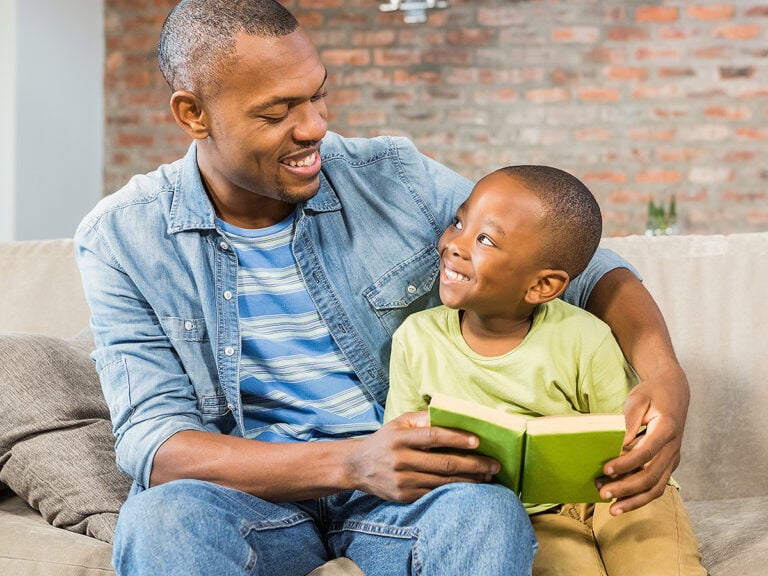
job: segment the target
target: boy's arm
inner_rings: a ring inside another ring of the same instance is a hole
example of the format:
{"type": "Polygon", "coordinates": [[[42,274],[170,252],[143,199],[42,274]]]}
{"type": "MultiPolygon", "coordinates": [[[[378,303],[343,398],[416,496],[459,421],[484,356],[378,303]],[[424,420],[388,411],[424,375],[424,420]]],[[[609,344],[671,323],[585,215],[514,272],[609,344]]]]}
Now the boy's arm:
{"type": "Polygon", "coordinates": [[[611,514],[618,514],[638,508],[661,495],[667,482],[680,460],[680,450],[689,400],[689,389],[687,379],[676,358],[665,322],[659,309],[651,296],[633,273],[623,268],[617,268],[605,274],[593,289],[587,304],[587,309],[608,323],[623,351],[642,380],[630,393],[625,405],[625,415],[627,419],[627,439],[633,439],[642,424],[647,426],[646,433],[629,452],[607,463],[604,470],[613,480],[601,486],[601,497],[618,499],[611,506],[611,514]]]}

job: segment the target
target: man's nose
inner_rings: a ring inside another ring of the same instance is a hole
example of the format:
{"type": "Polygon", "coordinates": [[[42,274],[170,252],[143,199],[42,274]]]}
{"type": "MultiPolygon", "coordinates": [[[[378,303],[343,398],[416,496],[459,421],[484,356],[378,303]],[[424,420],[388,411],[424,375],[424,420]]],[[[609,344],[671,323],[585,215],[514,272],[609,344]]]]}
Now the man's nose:
{"type": "Polygon", "coordinates": [[[319,141],[324,137],[327,131],[327,108],[323,100],[317,102],[307,101],[301,105],[300,116],[298,121],[294,129],[294,138],[298,141],[304,142],[311,141],[319,141]]]}

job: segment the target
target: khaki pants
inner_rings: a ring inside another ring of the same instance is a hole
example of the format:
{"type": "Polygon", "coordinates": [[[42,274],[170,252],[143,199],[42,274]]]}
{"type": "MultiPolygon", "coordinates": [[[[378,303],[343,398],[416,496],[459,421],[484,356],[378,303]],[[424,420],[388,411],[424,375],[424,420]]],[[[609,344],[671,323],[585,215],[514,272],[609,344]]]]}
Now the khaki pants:
{"type": "Polygon", "coordinates": [[[539,550],[533,565],[533,576],[706,576],[707,572],[702,566],[695,536],[678,490],[668,485],[662,496],[639,509],[614,517],[608,511],[609,503],[587,504],[568,504],[530,517],[539,542],[539,550]]]}

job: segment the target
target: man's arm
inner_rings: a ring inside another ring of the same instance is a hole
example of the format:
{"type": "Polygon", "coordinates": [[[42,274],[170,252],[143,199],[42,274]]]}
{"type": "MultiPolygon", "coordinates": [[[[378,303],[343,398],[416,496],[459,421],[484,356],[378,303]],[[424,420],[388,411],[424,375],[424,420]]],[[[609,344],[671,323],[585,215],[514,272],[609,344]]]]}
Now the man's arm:
{"type": "Polygon", "coordinates": [[[625,404],[625,415],[627,419],[627,441],[634,439],[641,425],[646,425],[646,434],[639,439],[630,451],[606,464],[604,470],[607,475],[615,479],[602,485],[600,493],[603,498],[618,498],[611,506],[611,514],[618,514],[638,508],[661,495],[672,472],[680,462],[680,451],[690,394],[687,379],[676,358],[664,319],[652,297],[633,273],[624,268],[617,268],[605,274],[592,291],[586,308],[609,324],[623,351],[642,380],[631,392],[625,404]]]}
{"type": "Polygon", "coordinates": [[[406,414],[390,422],[374,434],[360,439],[304,443],[270,443],[213,433],[189,430],[176,433],[163,444],[155,454],[150,480],[152,486],[178,479],[191,478],[209,481],[250,493],[270,501],[300,500],[318,497],[349,489],[359,489],[391,501],[412,502],[436,487],[452,482],[487,482],[499,470],[496,462],[483,456],[450,454],[429,451],[434,448],[472,449],[478,446],[477,438],[465,432],[429,427],[427,412],[406,414]]]}

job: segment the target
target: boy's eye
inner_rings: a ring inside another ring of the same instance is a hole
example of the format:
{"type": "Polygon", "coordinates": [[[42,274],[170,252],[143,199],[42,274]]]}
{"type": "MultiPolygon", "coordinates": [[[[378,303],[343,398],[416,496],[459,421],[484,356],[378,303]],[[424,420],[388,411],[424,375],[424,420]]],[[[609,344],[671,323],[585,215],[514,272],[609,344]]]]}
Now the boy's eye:
{"type": "Polygon", "coordinates": [[[495,245],[493,241],[486,235],[482,234],[478,236],[478,242],[484,245],[490,246],[494,246],[495,245]]]}
{"type": "Polygon", "coordinates": [[[456,229],[461,230],[463,229],[463,225],[459,219],[458,218],[454,218],[453,225],[456,229]]]}

